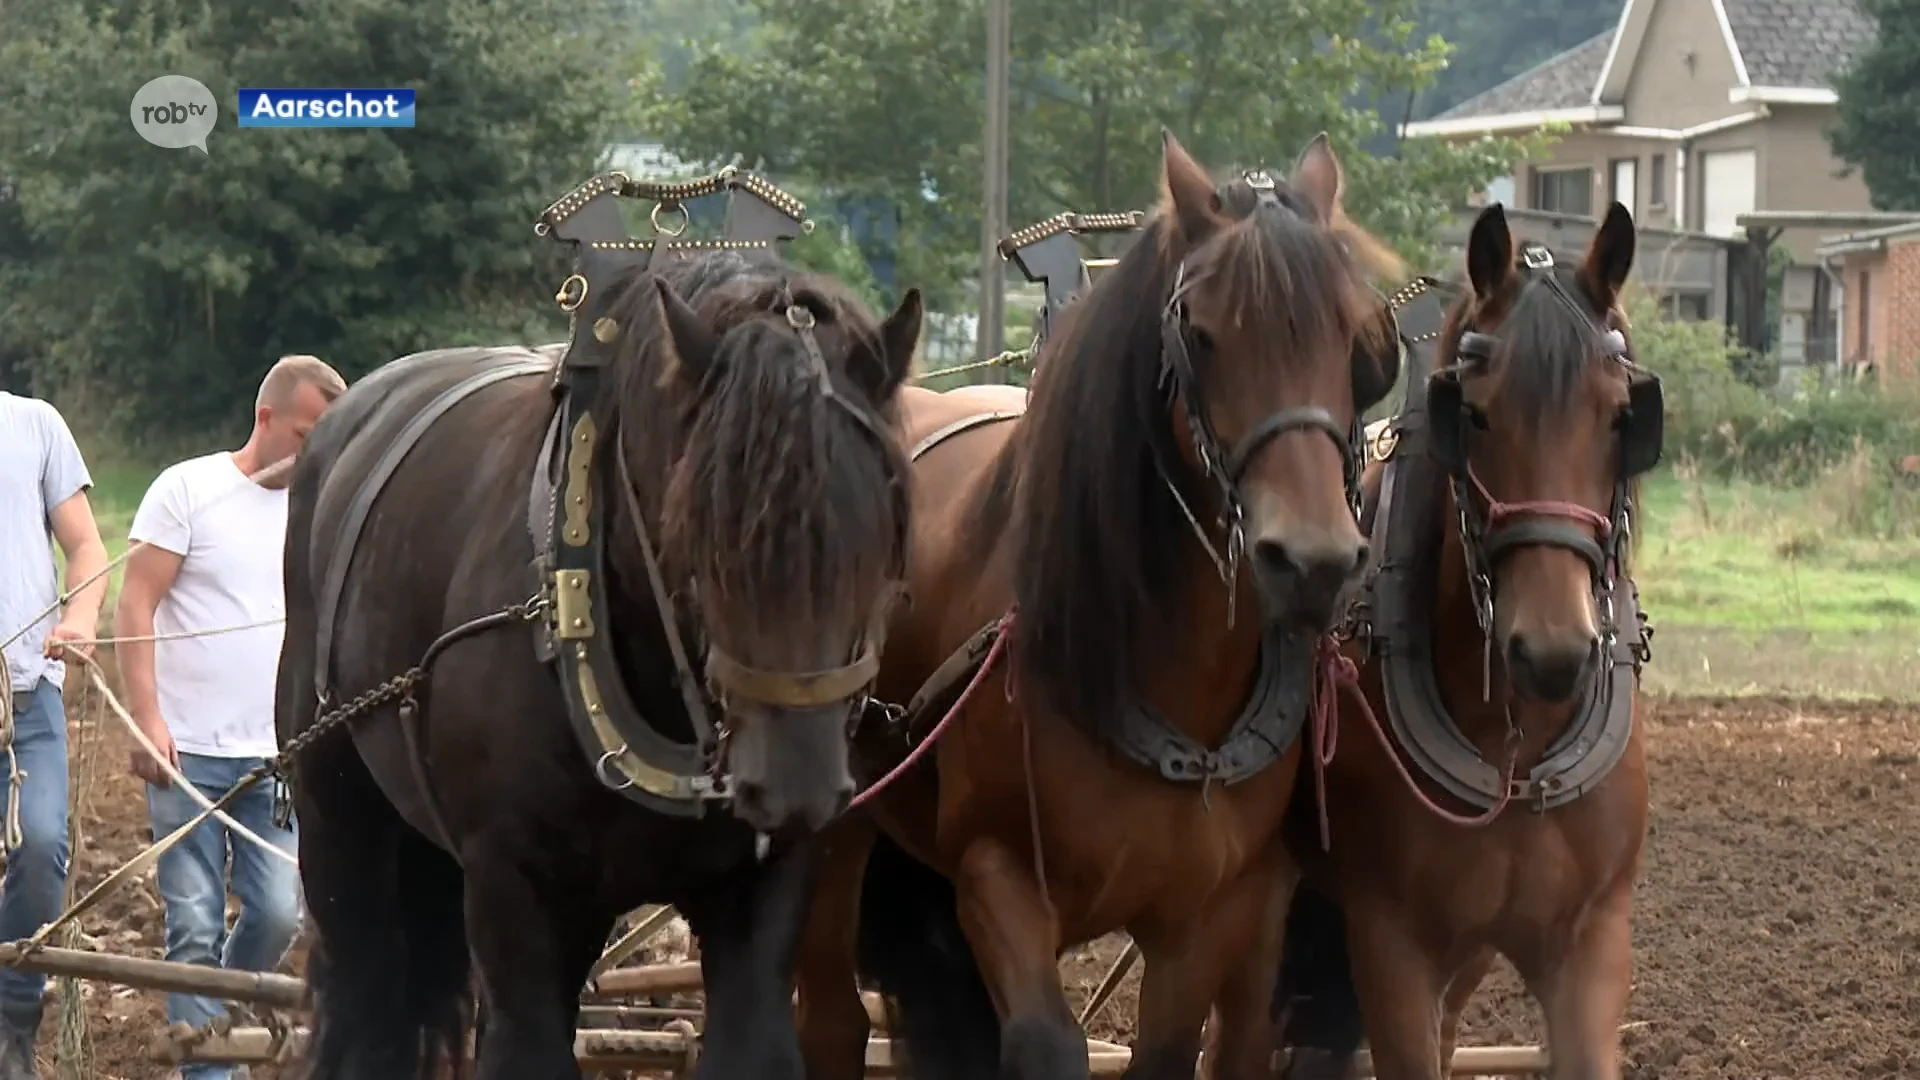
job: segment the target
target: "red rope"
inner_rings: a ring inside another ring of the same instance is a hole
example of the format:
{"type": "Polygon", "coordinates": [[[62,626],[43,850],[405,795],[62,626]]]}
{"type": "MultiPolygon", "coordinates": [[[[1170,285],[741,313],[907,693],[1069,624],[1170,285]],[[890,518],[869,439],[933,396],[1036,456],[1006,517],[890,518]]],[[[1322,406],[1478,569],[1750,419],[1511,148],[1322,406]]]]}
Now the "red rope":
{"type": "Polygon", "coordinates": [[[920,760],[932,748],[949,725],[964,709],[971,696],[984,681],[1002,654],[1010,637],[1015,612],[1010,610],[1001,620],[993,642],[985,659],[947,713],[919,744],[915,746],[901,762],[853,799],[848,809],[856,808],[875,797],[920,760]]]}
{"type": "Polygon", "coordinates": [[[1482,814],[1470,816],[1449,811],[1430,798],[1407,769],[1391,739],[1379,722],[1360,684],[1358,667],[1331,638],[1323,638],[1319,647],[1312,715],[1312,755],[1318,791],[1319,824],[1323,850],[1331,850],[1325,769],[1333,762],[1338,742],[1339,696],[1343,691],[1352,698],[1389,761],[1416,800],[1428,811],[1445,821],[1464,828],[1482,828],[1496,820],[1511,802],[1516,754],[1508,759],[1503,775],[1502,795],[1496,804],[1482,814]]]}

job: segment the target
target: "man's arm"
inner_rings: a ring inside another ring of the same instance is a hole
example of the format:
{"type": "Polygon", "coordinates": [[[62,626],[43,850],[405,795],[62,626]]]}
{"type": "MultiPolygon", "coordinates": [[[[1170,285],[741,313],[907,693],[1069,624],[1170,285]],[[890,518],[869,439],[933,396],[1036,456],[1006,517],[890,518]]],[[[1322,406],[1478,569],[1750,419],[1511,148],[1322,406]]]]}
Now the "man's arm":
{"type": "Polygon", "coordinates": [[[154,619],[159,602],[171,588],[184,561],[181,555],[150,543],[136,550],[126,564],[114,616],[115,656],[128,700],[129,710],[144,728],[160,717],[154,665],[154,643],[149,639],[155,634],[154,619]]]}
{"type": "MultiPolygon", "coordinates": [[[[156,608],[174,585],[191,542],[189,503],[178,476],[164,472],[148,491],[134,517],[129,540],[137,545],[126,564],[114,616],[115,653],[129,710],[141,730],[165,759],[177,766],[177,754],[158,699],[155,664],[154,623],[156,608]]],[[[148,782],[165,788],[171,781],[150,755],[137,748],[132,752],[131,771],[148,782]]]]}
{"type": "MultiPolygon", "coordinates": [[[[86,492],[82,489],[52,508],[48,516],[52,531],[66,561],[65,584],[69,593],[63,615],[49,638],[49,652],[72,641],[91,641],[97,634],[100,613],[108,583],[106,569],[108,560],[86,492]]],[[[90,653],[91,645],[76,646],[90,653]]]]}

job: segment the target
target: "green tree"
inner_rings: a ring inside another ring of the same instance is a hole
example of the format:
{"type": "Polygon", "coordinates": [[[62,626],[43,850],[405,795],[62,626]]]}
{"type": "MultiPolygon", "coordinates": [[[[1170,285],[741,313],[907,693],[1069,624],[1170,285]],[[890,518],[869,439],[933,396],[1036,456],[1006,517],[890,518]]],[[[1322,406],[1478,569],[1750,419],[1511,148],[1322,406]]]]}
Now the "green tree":
{"type": "MultiPolygon", "coordinates": [[[[1288,164],[1316,131],[1329,130],[1348,170],[1350,207],[1357,218],[1422,263],[1450,206],[1508,168],[1524,146],[1510,140],[1412,146],[1400,158],[1368,159],[1355,148],[1383,129],[1377,112],[1351,99],[1364,88],[1384,95],[1431,81],[1448,51],[1437,38],[1414,42],[1413,0],[1310,0],[1288,5],[1231,0],[1027,0],[1017,7],[1012,34],[1010,216],[1018,224],[1064,209],[1113,210],[1146,206],[1155,198],[1158,129],[1168,125],[1201,160],[1218,167],[1288,164]]],[[[983,0],[755,0],[760,22],[755,49],[699,49],[678,94],[664,94],[664,81],[640,80],[654,130],[680,155],[710,161],[740,150],[776,172],[804,175],[835,191],[889,197],[903,208],[903,233],[903,274],[934,287],[963,273],[978,232],[984,20],[983,0]]]]}
{"type": "Polygon", "coordinates": [[[0,299],[0,348],[28,351],[39,382],[111,393],[125,419],[156,435],[199,434],[241,422],[265,364],[283,352],[318,352],[352,377],[408,351],[454,344],[552,338],[551,295],[560,253],[531,232],[544,205],[592,173],[610,128],[623,125],[625,61],[610,11],[559,0],[311,0],[302,4],[13,1],[0,18],[0,176],[11,180],[32,255],[7,259],[0,299]],[[418,92],[417,128],[362,130],[239,129],[231,111],[246,86],[412,87],[418,92]],[[190,75],[211,87],[223,110],[206,154],[148,146],[130,127],[128,105],[139,86],[164,72],[190,75]]]}
{"type": "Polygon", "coordinates": [[[1836,155],[1860,170],[1877,209],[1893,211],[1920,210],[1920,128],[1914,121],[1920,114],[1920,3],[1915,0],[1862,0],[1862,8],[1879,23],[1877,39],[1854,58],[1850,66],[1832,78],[1838,95],[1839,125],[1828,134],[1836,155]]]}

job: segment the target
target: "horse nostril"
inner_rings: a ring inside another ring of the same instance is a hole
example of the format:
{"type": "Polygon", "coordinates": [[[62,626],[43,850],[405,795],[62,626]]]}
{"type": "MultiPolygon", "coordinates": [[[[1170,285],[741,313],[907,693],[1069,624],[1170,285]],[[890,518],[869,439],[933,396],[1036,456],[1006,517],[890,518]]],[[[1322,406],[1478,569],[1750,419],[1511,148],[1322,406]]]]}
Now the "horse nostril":
{"type": "Polygon", "coordinates": [[[1252,544],[1256,572],[1279,577],[1295,577],[1309,581],[1342,581],[1366,563],[1370,548],[1364,538],[1351,547],[1330,546],[1322,548],[1295,549],[1278,540],[1261,538],[1252,544]]]}

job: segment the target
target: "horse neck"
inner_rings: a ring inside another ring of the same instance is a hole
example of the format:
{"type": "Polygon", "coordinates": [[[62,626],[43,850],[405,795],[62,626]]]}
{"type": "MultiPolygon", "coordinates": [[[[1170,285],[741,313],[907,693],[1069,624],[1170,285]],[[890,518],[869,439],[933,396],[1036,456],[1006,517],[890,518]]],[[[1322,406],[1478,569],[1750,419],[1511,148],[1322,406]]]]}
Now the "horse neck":
{"type": "Polygon", "coordinates": [[[1552,705],[1528,701],[1513,695],[1498,640],[1489,647],[1476,617],[1457,521],[1457,507],[1450,492],[1438,504],[1442,511],[1435,526],[1441,530],[1431,627],[1432,657],[1443,703],[1454,722],[1489,761],[1503,761],[1510,722],[1521,731],[1520,766],[1537,761],[1573,720],[1575,704],[1552,705]]]}

